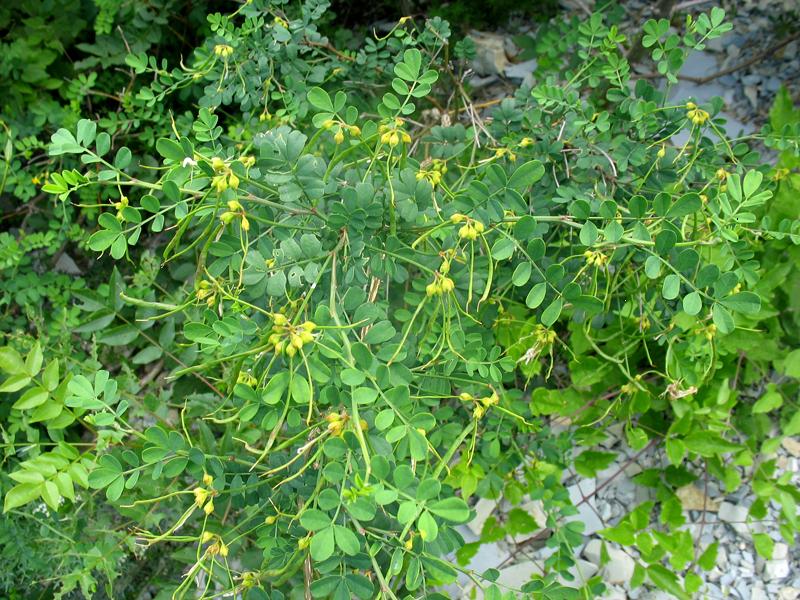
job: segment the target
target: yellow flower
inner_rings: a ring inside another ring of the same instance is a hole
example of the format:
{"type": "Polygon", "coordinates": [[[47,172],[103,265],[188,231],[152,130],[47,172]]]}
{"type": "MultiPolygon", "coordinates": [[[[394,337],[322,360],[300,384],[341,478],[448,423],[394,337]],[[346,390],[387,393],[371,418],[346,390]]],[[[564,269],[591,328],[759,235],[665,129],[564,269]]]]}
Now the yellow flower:
{"type": "Polygon", "coordinates": [[[711,115],[705,110],[698,108],[694,103],[690,102],[686,104],[687,110],[687,118],[691,120],[695,125],[701,125],[707,121],[711,115]]]}
{"type": "Polygon", "coordinates": [[[213,50],[216,55],[226,59],[229,56],[233,53],[233,48],[226,44],[216,44],[213,50]]]}

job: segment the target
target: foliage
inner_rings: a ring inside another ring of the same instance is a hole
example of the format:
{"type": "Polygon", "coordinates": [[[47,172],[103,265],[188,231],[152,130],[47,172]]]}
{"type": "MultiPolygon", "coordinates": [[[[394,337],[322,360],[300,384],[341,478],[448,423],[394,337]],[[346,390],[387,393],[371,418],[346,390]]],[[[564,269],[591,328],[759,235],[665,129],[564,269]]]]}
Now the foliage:
{"type": "MultiPolygon", "coordinates": [[[[701,477],[716,477],[729,492],[747,483],[757,495],[749,516],[764,520],[769,502],[779,504],[781,534],[791,542],[797,532],[797,490],[775,472],[774,451],[784,435],[800,434],[796,400],[800,367],[798,328],[797,113],[783,94],[758,140],[727,139],[719,99],[700,107],[689,98],[675,102],[647,80],[634,80],[621,48],[628,40],[598,12],[570,29],[558,54],[541,61],[541,82],[502,101],[484,122],[475,114],[461,80],[465,64],[450,61],[451,29],[443,20],[402,19],[387,36],[367,39],[357,51],[338,50],[317,28],[328,4],[313,0],[298,5],[252,0],[228,15],[208,15],[209,36],[177,67],[146,49],[131,49],[124,63],[148,84],[129,94],[130,110],[147,123],[140,139],[134,121],[121,134],[113,118],[81,119],[52,133],[48,155],[62,164],[43,187],[77,244],[98,256],[91,282],[64,280],[59,317],[13,333],[1,351],[5,513],[22,516],[31,503],[55,522],[78,518],[85,503],[96,506],[98,523],[112,506],[136,534],[94,538],[82,579],[63,577],[61,591],[95,589],[101,570],[111,589],[117,568],[109,544],[145,555],[168,546],[173,569],[159,593],[179,597],[242,593],[245,598],[326,597],[445,597],[440,586],[473,583],[489,597],[574,598],[601,594],[600,578],[577,582],[572,574],[583,528],[562,482],[571,468],[591,476],[614,458],[596,447],[618,422],[631,448],[662,447],[667,468],[645,470],[636,481],[655,493],[602,536],[639,553],[633,585],[648,584],[685,599],[700,591],[716,550],[698,553],[675,491],[701,477]],[[464,566],[481,544],[539,527],[520,506],[527,499],[540,500],[554,550],[543,574],[516,591],[496,585],[497,570],[475,573],[464,566]],[[475,517],[469,506],[475,497],[504,498],[516,507],[507,522],[487,521],[479,543],[465,544],[456,527],[475,517]],[[161,108],[179,98],[197,98],[197,112],[170,119],[161,108]],[[782,152],[774,169],[754,149],[759,139],[782,152]],[[569,418],[572,428],[557,432],[555,418],[569,418]]],[[[649,21],[644,42],[670,81],[691,51],[725,32],[724,12],[714,9],[674,35],[649,21]]],[[[18,266],[33,233],[2,238],[1,259],[18,266]]]]}

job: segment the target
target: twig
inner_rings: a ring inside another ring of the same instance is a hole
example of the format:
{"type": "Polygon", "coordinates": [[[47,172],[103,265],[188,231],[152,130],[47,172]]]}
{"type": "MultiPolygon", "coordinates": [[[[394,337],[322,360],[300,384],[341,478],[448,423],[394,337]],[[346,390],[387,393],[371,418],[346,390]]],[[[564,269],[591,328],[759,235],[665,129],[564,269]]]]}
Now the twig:
{"type": "MultiPolygon", "coordinates": [[[[715,79],[732,73],[756,63],[797,39],[800,38],[800,31],[798,31],[778,43],[755,55],[746,61],[734,66],[704,77],[696,77],[684,75],[677,75],[678,79],[684,80],[699,84],[705,84],[715,79]]],[[[648,73],[639,76],[646,78],[659,78],[664,76],[659,73],[648,73]]]]}

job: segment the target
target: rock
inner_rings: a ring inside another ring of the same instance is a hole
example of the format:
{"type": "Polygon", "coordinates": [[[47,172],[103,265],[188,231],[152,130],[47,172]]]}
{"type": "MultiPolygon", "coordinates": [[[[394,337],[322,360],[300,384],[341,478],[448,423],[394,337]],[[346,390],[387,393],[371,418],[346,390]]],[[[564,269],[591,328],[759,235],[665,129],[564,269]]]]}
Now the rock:
{"type": "Polygon", "coordinates": [[[610,583],[615,583],[620,584],[628,582],[632,578],[635,567],[635,562],[628,554],[621,550],[609,546],[607,549],[609,557],[608,563],[604,566],[603,571],[604,579],[610,583]]]}
{"type": "Polygon", "coordinates": [[[524,85],[533,85],[533,72],[537,69],[538,64],[535,58],[521,63],[510,64],[504,68],[504,75],[510,79],[522,80],[524,85]]]}
{"type": "Polygon", "coordinates": [[[531,580],[532,576],[537,575],[543,575],[542,569],[533,561],[524,561],[501,570],[497,580],[498,584],[516,589],[520,588],[531,580]]]}
{"type": "Polygon", "coordinates": [[[565,521],[579,521],[584,523],[584,535],[589,535],[606,527],[600,517],[594,500],[594,496],[596,489],[596,479],[581,479],[575,484],[568,487],[571,502],[575,505],[578,510],[578,514],[568,517],[565,521]]]}
{"type": "Polygon", "coordinates": [[[781,443],[784,449],[788,452],[795,457],[800,457],[800,442],[796,438],[790,437],[785,437],[781,443]]]}
{"type": "Polygon", "coordinates": [[[516,544],[522,543],[540,534],[546,525],[547,517],[543,510],[543,506],[541,500],[532,500],[522,504],[519,508],[532,517],[538,527],[536,530],[526,533],[516,535],[512,537],[512,541],[516,544]]]}
{"type": "Polygon", "coordinates": [[[770,580],[782,579],[788,577],[790,573],[790,567],[788,559],[780,559],[778,560],[769,560],[765,562],[764,573],[765,577],[770,580]]]}
{"type": "Polygon", "coordinates": [[[784,543],[774,543],[773,553],[771,558],[774,560],[788,559],[788,545],[784,543]]]}
{"type": "Polygon", "coordinates": [[[781,83],[780,79],[776,77],[772,76],[767,79],[763,87],[769,92],[774,94],[779,90],[781,83]]]}
{"type": "Polygon", "coordinates": [[[473,68],[475,72],[481,75],[496,75],[504,73],[505,70],[509,63],[506,53],[505,46],[505,37],[500,35],[486,32],[472,31],[468,36],[474,41],[476,48],[476,55],[473,61],[473,68]]]}
{"type": "Polygon", "coordinates": [[[82,271],[80,268],[71,256],[64,251],[59,257],[54,267],[55,270],[69,275],[82,275],[82,271]]]}
{"type": "Polygon", "coordinates": [[[612,586],[608,585],[605,593],[602,597],[602,600],[627,600],[627,596],[624,590],[616,586],[612,586]]]}
{"type": "Polygon", "coordinates": [[[592,563],[578,558],[575,565],[569,569],[569,573],[575,578],[572,581],[559,577],[560,583],[568,587],[578,587],[582,586],[592,577],[597,573],[598,567],[592,563]]]}
{"type": "Polygon", "coordinates": [[[680,74],[684,76],[695,77],[704,77],[712,74],[718,71],[717,59],[712,53],[701,51],[692,53],[691,59],[686,61],[681,69],[680,74]]]}
{"type": "Polygon", "coordinates": [[[758,104],[758,93],[756,85],[746,85],[744,88],[744,94],[750,103],[753,108],[757,108],[758,104]]]}
{"type": "Polygon", "coordinates": [[[770,600],[766,593],[764,589],[760,587],[753,587],[750,591],[750,600],[770,600]]]}
{"type": "Polygon", "coordinates": [[[602,541],[598,539],[591,539],[586,545],[583,550],[583,555],[587,560],[596,565],[600,565],[601,555],[602,541]]]}
{"type": "Polygon", "coordinates": [[[726,502],[722,502],[718,508],[718,515],[721,521],[732,523],[746,522],[749,510],[747,507],[726,502]]]}
{"type": "Polygon", "coordinates": [[[757,73],[752,73],[742,77],[741,80],[744,85],[758,85],[762,80],[762,76],[757,73]]]}
{"type": "Polygon", "coordinates": [[[719,509],[719,502],[711,499],[699,488],[693,484],[689,484],[676,490],[676,494],[679,499],[684,510],[691,510],[711,512],[717,512],[719,509]]]}
{"type": "Polygon", "coordinates": [[[497,501],[483,498],[478,500],[474,507],[476,512],[476,516],[473,520],[469,522],[468,527],[475,535],[480,536],[484,525],[487,519],[497,507],[497,501]]]}
{"type": "Polygon", "coordinates": [[[781,589],[778,594],[779,600],[797,600],[800,596],[800,589],[793,587],[789,586],[781,589]]]}

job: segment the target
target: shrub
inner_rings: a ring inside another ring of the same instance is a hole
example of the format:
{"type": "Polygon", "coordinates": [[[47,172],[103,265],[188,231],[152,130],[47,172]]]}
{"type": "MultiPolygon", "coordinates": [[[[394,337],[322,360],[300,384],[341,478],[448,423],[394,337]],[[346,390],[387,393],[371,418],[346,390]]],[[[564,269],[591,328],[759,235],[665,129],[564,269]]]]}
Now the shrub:
{"type": "MultiPolygon", "coordinates": [[[[464,64],[451,61],[449,25],[441,20],[401,20],[390,34],[353,51],[338,50],[316,29],[327,5],[310,0],[297,7],[255,0],[230,15],[209,14],[210,35],[179,68],[137,51],[125,63],[152,82],[136,93],[136,106],[156,111],[175,94],[199,94],[197,114],[161,122],[160,137],[136,155],[88,118],[54,133],[48,153],[65,163],[43,188],[62,207],[71,205],[93,225],[82,243],[98,257],[108,281],[71,293],[79,301],[73,340],[87,356],[75,361],[67,342],[51,349],[22,334],[0,351],[11,406],[4,419],[7,438],[32,450],[9,454],[5,512],[42,500],[51,514],[69,519],[101,492],[134,531],[138,555],[167,543],[176,569],[161,591],[175,596],[244,593],[246,598],[320,597],[444,597],[439,586],[454,582],[480,543],[465,545],[455,526],[469,521],[474,497],[541,500],[551,534],[547,572],[520,590],[531,597],[592,597],[604,589],[599,578],[577,583],[569,572],[583,538],[561,476],[570,468],[591,476],[615,457],[594,448],[616,421],[634,450],[659,444],[670,466],[636,477],[657,493],[601,535],[640,553],[634,584],[648,582],[680,598],[692,596],[715,561],[715,547],[698,557],[675,490],[701,476],[718,478],[729,492],[747,481],[758,497],[750,516],[763,519],[770,501],[780,504],[781,533],[791,541],[797,529],[797,490],[776,474],[773,453],[782,436],[800,433],[800,419],[790,398],[798,389],[797,300],[784,285],[796,282],[800,226],[793,216],[798,121],[786,99],[758,139],[783,150],[780,166],[771,168],[746,139],[727,139],[720,103],[668,102],[666,94],[644,79],[634,80],[620,47],[627,39],[598,12],[575,27],[564,62],[545,62],[540,83],[500,102],[485,121],[477,113],[462,82],[464,64]],[[572,428],[557,434],[549,418],[570,418],[572,428]],[[768,380],[764,394],[754,400],[744,389],[768,380]],[[681,130],[689,133],[686,144],[671,141],[681,130]]],[[[724,13],[716,8],[673,37],[662,22],[648,22],[643,41],[664,75],[672,79],[689,52],[725,32],[724,13]]],[[[532,530],[531,517],[485,527],[481,541],[532,530]]],[[[467,574],[490,598],[513,597],[490,572],[467,574]]],[[[768,540],[757,538],[758,552],[770,553],[768,540]]]]}

